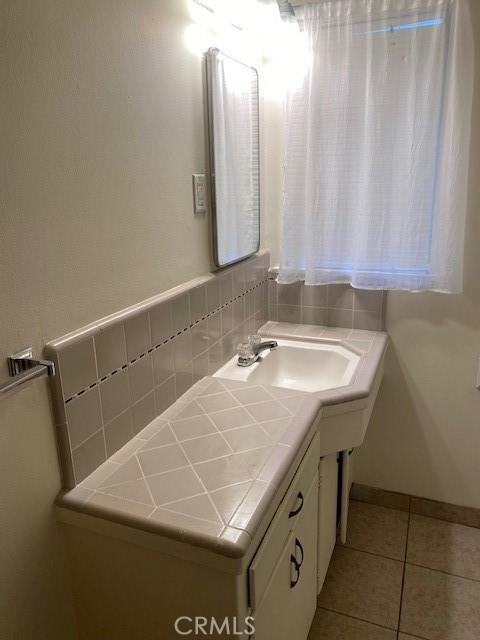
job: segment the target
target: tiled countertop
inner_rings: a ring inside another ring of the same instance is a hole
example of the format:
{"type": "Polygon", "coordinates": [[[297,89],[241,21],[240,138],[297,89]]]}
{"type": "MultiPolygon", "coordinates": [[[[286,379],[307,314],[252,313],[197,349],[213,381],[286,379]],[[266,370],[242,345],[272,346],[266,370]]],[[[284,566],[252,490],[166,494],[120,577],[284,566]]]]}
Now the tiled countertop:
{"type": "Polygon", "coordinates": [[[315,419],[322,406],[367,397],[387,343],[386,334],[269,322],[264,326],[262,334],[309,339],[334,340],[354,347],[362,355],[353,384],[346,387],[315,393],[307,393],[210,377],[201,379],[173,405],[76,487],[58,497],[57,505],[206,548],[224,556],[241,557],[246,553],[252,538],[297,455],[307,446],[315,431],[315,419]]]}

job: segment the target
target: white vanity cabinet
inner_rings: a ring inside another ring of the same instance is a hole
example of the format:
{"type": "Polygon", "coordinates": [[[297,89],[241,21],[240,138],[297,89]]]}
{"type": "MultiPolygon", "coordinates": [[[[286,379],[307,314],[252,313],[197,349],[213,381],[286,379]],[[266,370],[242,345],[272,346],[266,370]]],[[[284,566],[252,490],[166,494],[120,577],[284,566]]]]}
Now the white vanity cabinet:
{"type": "Polygon", "coordinates": [[[280,506],[249,568],[249,584],[250,604],[255,621],[255,640],[306,640],[316,607],[317,547],[318,541],[318,448],[314,441],[303,461],[284,500],[280,506]]]}
{"type": "Polygon", "coordinates": [[[321,458],[319,469],[319,497],[318,520],[318,560],[317,583],[317,593],[321,591],[336,542],[337,524],[337,507],[338,485],[338,453],[333,453],[321,458]]]}
{"type": "Polygon", "coordinates": [[[303,640],[307,638],[316,607],[316,595],[317,539],[316,531],[318,495],[318,475],[316,474],[305,498],[302,515],[297,521],[282,550],[258,607],[253,613],[255,617],[255,640],[303,640]]]}
{"type": "MultiPolygon", "coordinates": [[[[266,401],[255,403],[259,420],[268,415],[285,415],[285,400],[292,415],[282,436],[266,444],[262,430],[250,428],[244,435],[247,447],[212,460],[201,460],[173,470],[167,455],[159,452],[153,471],[145,478],[138,458],[158,447],[177,448],[180,444],[158,444],[146,450],[142,440],[165,442],[160,431],[174,432],[169,420],[192,408],[202,408],[201,415],[195,410],[189,419],[192,440],[210,414],[220,413],[216,398],[231,401],[233,392],[218,391],[219,379],[202,380],[189,394],[187,403],[178,401],[178,413],[170,409],[158,432],[145,431],[132,450],[130,442],[114,456],[118,462],[107,460],[79,486],[57,497],[57,515],[63,527],[69,556],[77,619],[79,640],[133,640],[177,640],[182,635],[197,637],[213,634],[204,628],[225,630],[219,635],[226,640],[306,640],[316,607],[317,592],[322,588],[336,540],[337,528],[337,504],[342,503],[341,519],[344,536],[347,521],[352,455],[342,457],[342,482],[339,488],[337,453],[362,444],[382,376],[386,334],[375,334],[351,384],[321,396],[305,393],[300,399],[286,397],[274,388],[266,401]],[[258,432],[258,442],[251,443],[253,430],[258,432]],[[116,476],[118,483],[104,482],[116,476]]],[[[235,406],[233,410],[254,415],[252,407],[235,406]]],[[[249,385],[245,388],[250,406],[249,385]]],[[[216,414],[209,421],[216,424],[216,414]]]]}

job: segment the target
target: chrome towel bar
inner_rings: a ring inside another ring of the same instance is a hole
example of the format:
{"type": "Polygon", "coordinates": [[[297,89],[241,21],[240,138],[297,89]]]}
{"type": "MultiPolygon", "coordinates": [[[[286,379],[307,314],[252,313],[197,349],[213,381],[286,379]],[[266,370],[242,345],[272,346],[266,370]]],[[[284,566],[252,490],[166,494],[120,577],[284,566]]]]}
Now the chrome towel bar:
{"type": "Polygon", "coordinates": [[[31,347],[30,347],[11,355],[7,359],[8,367],[11,379],[0,385],[0,396],[4,395],[25,383],[44,376],[55,376],[55,366],[53,362],[46,360],[38,360],[33,358],[33,352],[31,347]]]}

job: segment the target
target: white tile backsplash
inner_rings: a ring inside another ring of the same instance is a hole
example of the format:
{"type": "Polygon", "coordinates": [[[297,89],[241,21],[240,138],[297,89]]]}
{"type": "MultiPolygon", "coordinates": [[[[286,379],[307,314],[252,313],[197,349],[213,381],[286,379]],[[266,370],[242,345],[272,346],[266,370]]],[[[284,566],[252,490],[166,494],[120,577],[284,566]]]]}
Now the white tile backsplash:
{"type": "Polygon", "coordinates": [[[59,366],[54,388],[60,451],[66,488],[72,488],[136,433],[167,408],[196,381],[214,371],[232,356],[238,342],[257,330],[267,319],[267,293],[269,254],[263,252],[233,267],[191,281],[56,340],[47,345],[47,353],[59,366]]]}
{"type": "Polygon", "coordinates": [[[347,284],[318,285],[312,286],[300,282],[292,284],[278,284],[275,280],[277,270],[273,269],[269,272],[268,293],[268,310],[269,320],[297,324],[303,324],[362,329],[377,331],[384,329],[384,304],[386,292],[379,290],[363,290],[355,289],[347,284]]]}

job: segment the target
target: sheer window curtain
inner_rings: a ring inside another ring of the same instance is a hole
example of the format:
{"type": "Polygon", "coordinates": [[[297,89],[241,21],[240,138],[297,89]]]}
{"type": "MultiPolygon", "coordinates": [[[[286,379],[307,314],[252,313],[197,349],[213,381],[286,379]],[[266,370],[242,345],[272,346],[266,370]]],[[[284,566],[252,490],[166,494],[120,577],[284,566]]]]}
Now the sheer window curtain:
{"type": "Polygon", "coordinates": [[[304,30],[310,53],[309,67],[302,84],[288,95],[282,247],[278,282],[289,283],[304,279],[306,284],[349,283],[358,288],[424,290],[460,292],[462,288],[463,251],[473,78],[473,41],[467,0],[336,0],[308,4],[296,10],[300,25],[304,30]]]}

